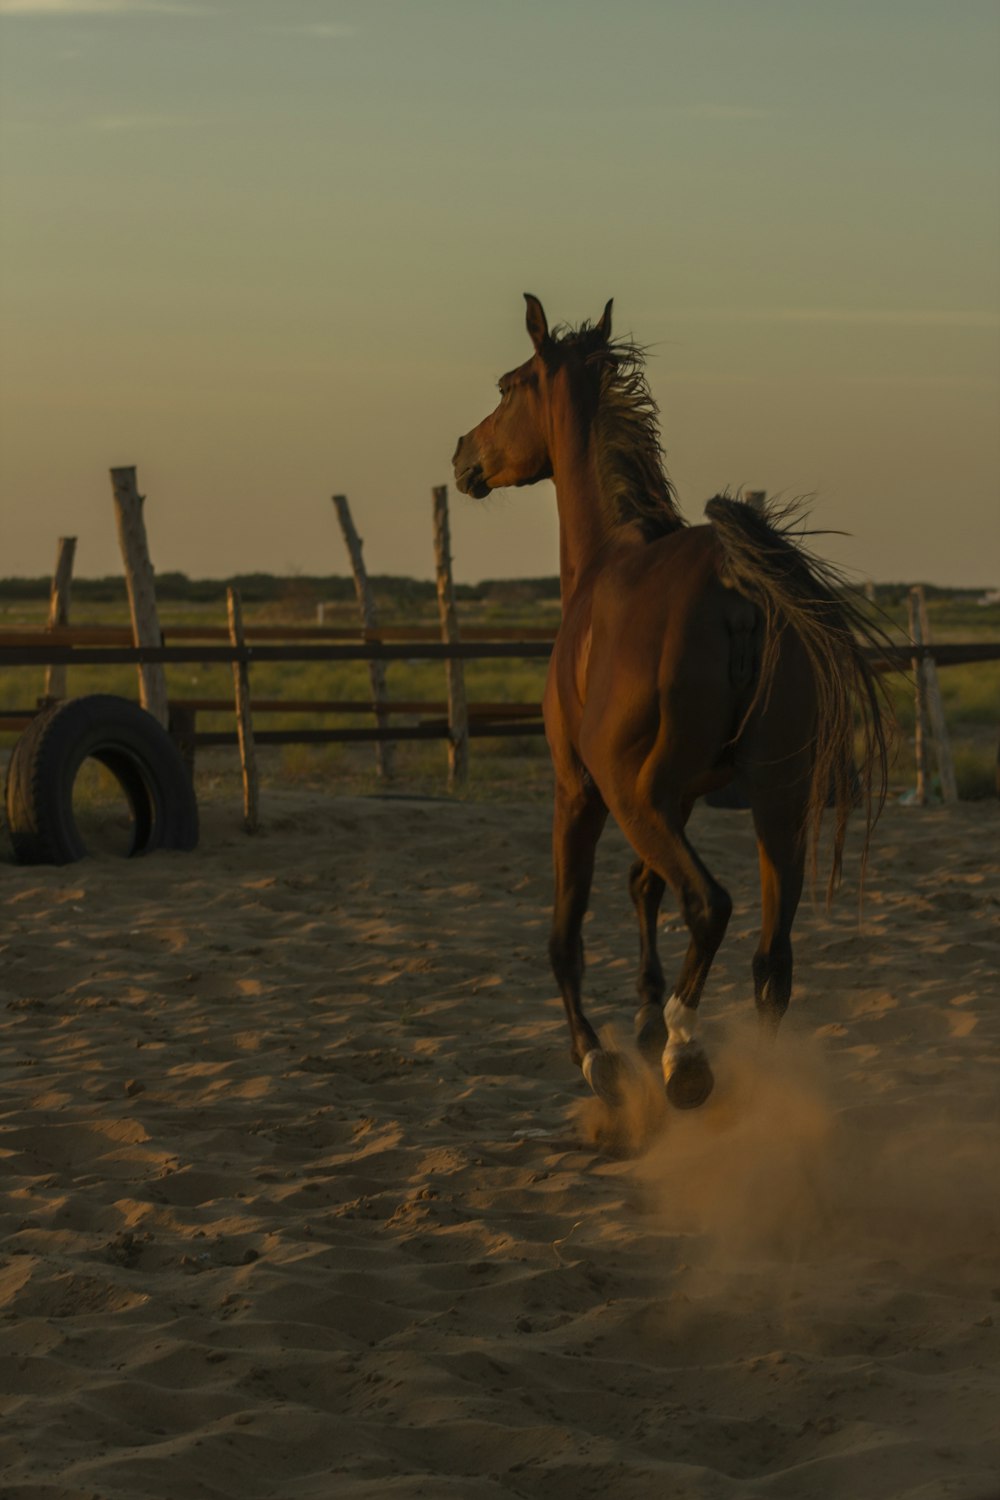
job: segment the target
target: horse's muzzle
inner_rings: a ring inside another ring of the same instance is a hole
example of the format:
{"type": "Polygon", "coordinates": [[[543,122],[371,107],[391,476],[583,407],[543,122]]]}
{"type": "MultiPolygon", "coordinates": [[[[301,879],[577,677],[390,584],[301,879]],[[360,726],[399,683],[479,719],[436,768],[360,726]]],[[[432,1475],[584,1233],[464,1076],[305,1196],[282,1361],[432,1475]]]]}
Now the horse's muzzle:
{"type": "Polygon", "coordinates": [[[490,486],[486,481],[481,463],[475,446],[467,435],[459,439],[453,458],[453,464],[456,486],[460,492],[479,499],[485,498],[490,492],[490,486]]]}

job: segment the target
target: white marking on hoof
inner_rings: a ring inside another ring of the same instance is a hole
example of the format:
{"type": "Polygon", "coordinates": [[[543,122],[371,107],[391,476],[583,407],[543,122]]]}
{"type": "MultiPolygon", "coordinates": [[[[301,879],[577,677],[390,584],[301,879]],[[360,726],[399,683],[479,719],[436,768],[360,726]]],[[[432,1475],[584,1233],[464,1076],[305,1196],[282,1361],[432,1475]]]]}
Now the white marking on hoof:
{"type": "Polygon", "coordinates": [[[595,1048],[588,1051],[583,1058],[581,1065],[581,1070],[585,1079],[594,1092],[597,1092],[592,1081],[592,1072],[595,1060],[600,1056],[600,1049],[595,1048]]]}
{"type": "Polygon", "coordinates": [[[681,1045],[692,1042],[696,1036],[698,1025],[697,1010],[684,1004],[676,995],[672,995],[664,1007],[664,1019],[668,1034],[668,1045],[681,1045]]]}
{"type": "Polygon", "coordinates": [[[676,995],[672,995],[664,1008],[664,1018],[668,1034],[668,1040],[661,1057],[661,1063],[663,1079],[666,1084],[682,1062],[705,1058],[704,1050],[696,1038],[698,1023],[697,1010],[684,1005],[676,995]]]}

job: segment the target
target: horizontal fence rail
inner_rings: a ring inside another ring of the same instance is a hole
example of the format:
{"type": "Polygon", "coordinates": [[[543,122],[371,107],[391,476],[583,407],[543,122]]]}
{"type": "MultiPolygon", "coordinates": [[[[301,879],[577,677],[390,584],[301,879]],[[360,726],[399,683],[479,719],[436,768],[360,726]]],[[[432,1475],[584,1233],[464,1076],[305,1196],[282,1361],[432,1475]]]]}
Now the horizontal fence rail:
{"type": "MultiPolygon", "coordinates": [[[[273,641],[392,642],[440,643],[440,631],[432,626],[388,626],[362,631],[355,627],[249,625],[244,628],[244,638],[248,643],[273,641]]],[[[129,626],[82,625],[46,628],[0,627],[0,643],[11,646],[45,643],[76,646],[134,646],[133,635],[129,626]]],[[[462,629],[462,643],[518,641],[552,642],[555,633],[551,628],[523,627],[472,628],[462,629]]],[[[172,626],[162,631],[162,642],[192,640],[229,642],[231,636],[225,627],[201,626],[172,626]]]]}
{"type": "Polygon", "coordinates": [[[352,644],[209,646],[109,647],[34,644],[7,646],[0,634],[0,667],[57,664],[73,665],[176,664],[367,661],[371,660],[532,659],[545,659],[551,654],[552,637],[544,641],[514,640],[508,642],[404,643],[355,640],[352,644]]]}
{"type": "MultiPolygon", "coordinates": [[[[444,740],[449,738],[450,730],[447,721],[404,726],[373,726],[361,728],[329,729],[254,730],[254,740],[259,745],[270,745],[387,742],[410,740],[444,740]]],[[[524,737],[544,734],[544,727],[539,718],[516,723],[491,721],[485,722],[470,718],[468,732],[470,738],[487,738],[524,737]]],[[[194,734],[194,743],[199,747],[237,744],[236,731],[205,731],[194,734]]]]}

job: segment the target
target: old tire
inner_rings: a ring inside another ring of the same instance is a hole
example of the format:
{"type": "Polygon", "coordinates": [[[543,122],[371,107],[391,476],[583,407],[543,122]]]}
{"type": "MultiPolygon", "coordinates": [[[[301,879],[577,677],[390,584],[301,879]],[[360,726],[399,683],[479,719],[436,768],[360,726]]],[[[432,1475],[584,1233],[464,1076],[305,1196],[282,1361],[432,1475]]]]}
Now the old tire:
{"type": "Polygon", "coordinates": [[[128,801],[132,822],[130,857],[159,849],[193,850],[198,840],[198,810],[191,776],[177,748],[157,721],[137,704],[114,695],[96,694],[62,701],[39,714],[17,742],[9,763],[6,785],[7,820],[16,858],[24,864],[66,864],[83,858],[89,852],[73,815],[73,786],[84,760],[95,758],[116,778],[128,801]]]}

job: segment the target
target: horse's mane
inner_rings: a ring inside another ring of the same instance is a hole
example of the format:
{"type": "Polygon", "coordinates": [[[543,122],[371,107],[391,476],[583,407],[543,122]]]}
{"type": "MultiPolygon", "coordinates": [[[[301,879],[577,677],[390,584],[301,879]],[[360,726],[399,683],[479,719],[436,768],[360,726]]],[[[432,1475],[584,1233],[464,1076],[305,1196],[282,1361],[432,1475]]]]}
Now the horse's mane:
{"type": "Polygon", "coordinates": [[[649,389],[644,370],[645,348],[626,338],[606,342],[600,332],[586,321],[578,329],[556,329],[555,338],[560,347],[581,351],[587,363],[598,365],[600,382],[594,428],[602,500],[608,508],[612,525],[638,524],[648,541],[675,532],[687,524],[678,508],[674,487],[666,472],[660,434],[658,409],[649,389]]]}

